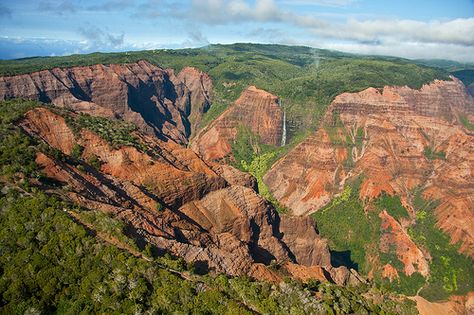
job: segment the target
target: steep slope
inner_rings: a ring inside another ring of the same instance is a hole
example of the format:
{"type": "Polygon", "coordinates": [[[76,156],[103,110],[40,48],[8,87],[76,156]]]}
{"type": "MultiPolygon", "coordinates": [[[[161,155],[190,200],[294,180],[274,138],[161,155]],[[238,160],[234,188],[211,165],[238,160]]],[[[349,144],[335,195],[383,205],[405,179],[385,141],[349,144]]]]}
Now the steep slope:
{"type": "MultiPolygon", "coordinates": [[[[296,215],[303,215],[315,212],[324,207],[325,214],[339,207],[338,203],[344,206],[348,197],[343,187],[358,177],[362,179],[360,186],[357,190],[359,202],[353,201],[366,215],[373,226],[371,236],[378,235],[369,248],[365,248],[366,258],[375,267],[380,255],[391,255],[401,263],[397,272],[409,276],[416,272],[424,276],[430,274],[428,265],[437,257],[432,257],[423,239],[413,240],[414,234],[406,231],[421,228],[424,217],[433,214],[416,203],[421,198],[437,201],[435,212],[437,226],[450,236],[451,244],[458,243],[461,252],[474,258],[474,184],[472,180],[474,172],[474,135],[461,122],[462,118],[472,122],[474,115],[474,101],[460,81],[453,77],[452,81],[435,81],[416,90],[405,87],[386,87],[382,89],[371,88],[358,93],[345,93],[337,96],[330,106],[320,129],[296,147],[286,156],[274,164],[264,179],[273,195],[296,215]],[[390,196],[400,196],[401,205],[396,204],[390,196]],[[336,200],[329,203],[337,195],[336,200]]],[[[384,274],[391,278],[395,277],[392,265],[386,265],[384,274]]]]}
{"type": "MultiPolygon", "coordinates": [[[[366,178],[361,187],[361,198],[375,198],[383,192],[401,195],[406,199],[410,190],[421,185],[428,184],[428,191],[436,191],[436,198],[443,200],[443,204],[451,204],[451,211],[465,212],[466,208],[455,204],[469,204],[468,209],[473,207],[473,202],[470,198],[474,188],[468,174],[473,172],[473,137],[459,124],[455,122],[459,113],[474,115],[474,101],[466,92],[460,81],[437,81],[424,87],[418,91],[407,88],[387,87],[382,90],[370,89],[354,94],[346,93],[337,97],[332,104],[325,119],[326,127],[319,130],[272,167],[264,179],[274,196],[298,215],[313,212],[328,202],[333,195],[343,186],[347,177],[356,174],[363,173],[366,178]],[[426,155],[432,151],[435,157],[436,152],[443,152],[445,159],[435,158],[426,155]]],[[[458,233],[463,234],[465,244],[474,244],[474,226],[467,226],[458,222],[445,227],[446,232],[452,227],[453,241],[459,241],[458,233]]],[[[465,251],[473,255],[472,245],[466,245],[465,251]]],[[[459,217],[473,217],[470,211],[459,217]]]]}
{"type": "Polygon", "coordinates": [[[277,97],[265,91],[258,89],[254,86],[249,86],[231,106],[206,128],[200,132],[192,142],[191,147],[193,150],[206,160],[219,161],[232,157],[232,145],[243,128],[247,128],[258,137],[258,141],[264,144],[277,146],[281,143],[283,127],[283,112],[281,108],[277,97]]]}
{"type": "Polygon", "coordinates": [[[193,68],[185,68],[175,76],[174,71],[160,68],[145,61],[140,61],[136,63],[120,65],[97,65],[86,67],[77,67],[64,69],[56,68],[22,75],[7,77],[0,77],[0,100],[19,98],[36,100],[96,116],[121,119],[133,123],[149,134],[168,137],[179,143],[185,144],[191,133],[190,119],[194,121],[199,121],[201,116],[209,107],[212,82],[209,76],[193,68]]]}
{"type": "MultiPolygon", "coordinates": [[[[57,185],[49,188],[50,193],[62,195],[69,200],[86,208],[100,210],[122,220],[131,227],[137,237],[153,245],[157,250],[169,252],[195,264],[204,271],[209,268],[232,275],[246,274],[265,279],[270,278],[271,272],[266,266],[273,261],[283,265],[288,262],[301,264],[305,266],[320,266],[326,270],[328,280],[343,284],[347,282],[356,283],[363,281],[344,268],[332,268],[330,260],[330,255],[326,240],[320,238],[313,223],[307,218],[291,218],[279,217],[272,205],[253,191],[255,184],[248,176],[229,166],[225,167],[211,163],[205,164],[194,152],[169,140],[163,141],[136,131],[129,134],[126,140],[134,145],[113,145],[81,124],[85,116],[62,110],[42,108],[37,108],[27,112],[17,123],[30,136],[45,142],[51,149],[37,152],[35,161],[43,175],[57,185]]],[[[117,125],[114,130],[119,131],[121,125],[117,125]]]]}

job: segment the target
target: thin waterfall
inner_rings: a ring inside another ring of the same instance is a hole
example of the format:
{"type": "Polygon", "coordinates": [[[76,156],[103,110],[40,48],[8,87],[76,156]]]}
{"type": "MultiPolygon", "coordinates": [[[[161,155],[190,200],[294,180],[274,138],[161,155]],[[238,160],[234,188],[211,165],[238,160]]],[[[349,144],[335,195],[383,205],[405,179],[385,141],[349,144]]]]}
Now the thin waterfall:
{"type": "MultiPolygon", "coordinates": [[[[284,108],[283,123],[282,133],[281,142],[281,146],[285,146],[286,144],[287,133],[286,126],[286,111],[284,108]]],[[[282,104],[280,99],[279,98],[279,104],[281,108],[282,106],[282,104]]]]}

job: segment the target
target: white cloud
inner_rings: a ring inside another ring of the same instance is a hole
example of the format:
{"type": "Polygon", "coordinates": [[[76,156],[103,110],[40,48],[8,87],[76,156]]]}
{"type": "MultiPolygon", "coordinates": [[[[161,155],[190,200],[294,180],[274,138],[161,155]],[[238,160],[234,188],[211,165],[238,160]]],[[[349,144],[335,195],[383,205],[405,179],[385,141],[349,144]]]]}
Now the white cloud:
{"type": "Polygon", "coordinates": [[[319,6],[338,7],[343,7],[351,5],[359,1],[357,0],[287,0],[289,1],[284,1],[282,2],[288,5],[315,5],[319,6]]]}
{"type": "MultiPolygon", "coordinates": [[[[438,20],[426,21],[421,21],[405,19],[348,19],[344,22],[333,22],[311,15],[305,15],[282,9],[275,0],[256,0],[253,6],[243,0],[193,0],[191,11],[182,13],[182,15],[208,25],[231,24],[241,25],[246,22],[259,22],[278,23],[284,25],[296,27],[322,44],[339,40],[349,43],[339,47],[354,49],[359,45],[360,50],[393,55],[397,51],[412,51],[411,56],[425,55],[430,54],[434,57],[453,58],[474,59],[474,18],[461,18],[442,21],[438,20]],[[453,54],[436,52],[436,48],[442,49],[453,54]]],[[[356,2],[350,0],[298,0],[292,3],[347,5],[356,2]]]]}
{"type": "Polygon", "coordinates": [[[322,36],[363,41],[367,41],[389,39],[398,39],[401,41],[407,41],[429,43],[440,43],[464,45],[474,45],[474,18],[468,18],[464,19],[457,19],[449,21],[436,21],[424,22],[412,20],[369,20],[361,21],[353,19],[348,20],[345,24],[334,24],[324,28],[315,28],[311,30],[315,33],[322,36]]]}
{"type": "Polygon", "coordinates": [[[120,34],[113,34],[107,31],[100,28],[94,26],[88,25],[89,26],[79,28],[78,31],[81,36],[86,39],[85,44],[87,45],[87,49],[96,48],[94,49],[102,50],[105,48],[112,48],[116,49],[124,46],[124,39],[125,35],[123,32],[120,34]]]}
{"type": "Polygon", "coordinates": [[[322,48],[337,50],[361,54],[372,55],[398,56],[400,57],[412,59],[446,59],[455,60],[463,62],[474,62],[473,48],[460,45],[447,44],[427,43],[395,42],[391,42],[378,45],[374,45],[359,43],[326,43],[322,45],[322,48]]]}
{"type": "Polygon", "coordinates": [[[195,28],[191,29],[188,33],[188,39],[187,39],[183,42],[182,47],[186,48],[191,47],[200,47],[205,46],[210,44],[209,40],[197,29],[195,28]]]}
{"type": "Polygon", "coordinates": [[[256,0],[254,5],[249,5],[245,0],[193,0],[190,10],[181,14],[184,16],[196,19],[203,23],[212,24],[223,24],[254,21],[259,22],[284,21],[282,16],[283,12],[278,7],[274,0],[256,0]]]}
{"type": "MultiPolygon", "coordinates": [[[[256,0],[253,6],[242,0],[193,0],[191,10],[181,14],[191,19],[195,19],[202,23],[213,25],[220,24],[251,22],[272,22],[287,23],[305,29],[314,34],[319,36],[360,41],[377,41],[387,39],[397,39],[405,41],[432,43],[442,43],[464,45],[474,45],[474,18],[461,18],[448,21],[433,21],[425,22],[413,20],[387,19],[383,20],[373,19],[362,20],[350,19],[343,23],[334,23],[309,15],[303,15],[281,9],[274,0],[256,0]]],[[[345,2],[341,0],[328,2],[345,2]]]]}

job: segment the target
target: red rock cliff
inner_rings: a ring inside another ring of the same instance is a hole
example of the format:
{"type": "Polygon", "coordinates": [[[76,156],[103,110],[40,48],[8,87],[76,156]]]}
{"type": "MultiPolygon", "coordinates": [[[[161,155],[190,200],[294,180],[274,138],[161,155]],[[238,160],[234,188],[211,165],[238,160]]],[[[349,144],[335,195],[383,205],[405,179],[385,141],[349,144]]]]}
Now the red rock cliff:
{"type": "MultiPolygon", "coordinates": [[[[95,209],[109,213],[129,224],[138,236],[152,244],[159,250],[165,250],[186,260],[233,275],[249,274],[262,279],[270,278],[272,272],[264,266],[274,260],[282,264],[289,262],[311,266],[318,265],[329,270],[333,281],[347,281],[348,276],[340,277],[341,271],[335,272],[330,265],[330,256],[326,240],[320,238],[314,225],[308,218],[280,218],[273,206],[254,191],[255,181],[230,166],[207,165],[191,150],[183,147],[170,140],[165,141],[136,132],[132,135],[149,148],[145,153],[131,146],[112,147],[95,133],[87,129],[73,131],[62,116],[45,108],[39,108],[28,112],[18,124],[31,136],[68,155],[72,152],[75,144],[82,145],[81,162],[70,157],[59,160],[47,154],[38,152],[36,161],[45,175],[68,188],[55,192],[86,208],[95,209]],[[97,170],[85,162],[94,155],[102,162],[97,170]]],[[[348,275],[349,271],[343,269],[342,274],[348,275]]],[[[68,113],[72,120],[76,113],[68,113]]]]}
{"type": "Polygon", "coordinates": [[[364,180],[361,186],[361,198],[373,198],[384,192],[400,196],[409,209],[410,191],[417,187],[425,187],[425,197],[441,200],[441,204],[436,211],[439,226],[451,236],[452,242],[460,242],[462,251],[474,257],[474,135],[458,121],[460,114],[472,119],[474,111],[474,101],[460,81],[454,78],[452,81],[438,81],[425,85],[419,91],[405,87],[387,87],[379,89],[370,88],[359,93],[345,93],[336,97],[329,108],[321,129],[297,146],[286,156],[274,164],[264,179],[273,195],[283,204],[292,210],[293,214],[300,215],[316,211],[327,203],[337,193],[341,191],[347,178],[363,174],[364,180]],[[438,157],[427,154],[427,149],[437,153],[438,157]]]}
{"type": "Polygon", "coordinates": [[[251,86],[242,93],[238,100],[216,119],[206,128],[200,132],[192,142],[191,148],[206,160],[222,160],[223,158],[231,156],[232,147],[232,143],[236,138],[238,134],[240,126],[248,127],[255,134],[259,136],[262,143],[273,145],[280,145],[281,141],[283,121],[283,111],[279,105],[277,97],[267,92],[251,86]]]}
{"type": "Polygon", "coordinates": [[[195,121],[199,121],[202,114],[209,106],[212,83],[207,75],[193,68],[185,68],[176,76],[172,70],[166,70],[153,65],[145,61],[140,61],[136,63],[121,65],[98,65],[65,69],[58,68],[22,75],[7,77],[0,77],[0,100],[14,98],[33,99],[97,116],[122,119],[134,123],[147,133],[170,138],[180,143],[186,143],[191,133],[190,118],[195,121]]]}

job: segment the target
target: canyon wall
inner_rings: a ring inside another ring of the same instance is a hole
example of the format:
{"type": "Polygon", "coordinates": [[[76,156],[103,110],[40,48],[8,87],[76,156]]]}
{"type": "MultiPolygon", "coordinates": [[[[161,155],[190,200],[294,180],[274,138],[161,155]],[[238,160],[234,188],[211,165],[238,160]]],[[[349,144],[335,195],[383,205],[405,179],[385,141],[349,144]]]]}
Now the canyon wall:
{"type": "Polygon", "coordinates": [[[255,179],[228,165],[224,166],[210,162],[204,163],[193,151],[178,144],[169,139],[165,141],[137,131],[130,134],[148,149],[142,149],[132,146],[112,146],[97,134],[86,128],[72,128],[69,122],[77,118],[78,114],[67,112],[59,113],[47,108],[37,108],[26,113],[18,124],[26,133],[62,153],[65,157],[61,158],[46,151],[37,153],[36,161],[45,177],[55,181],[60,189],[50,188],[50,192],[60,195],[86,208],[99,210],[110,214],[126,222],[133,230],[136,236],[147,241],[161,251],[166,251],[195,263],[198,268],[209,268],[232,275],[247,274],[260,279],[275,280],[272,271],[266,266],[273,262],[298,268],[320,268],[327,280],[343,284],[349,281],[362,281],[346,268],[332,268],[327,242],[318,235],[315,225],[309,218],[280,217],[272,205],[255,192],[255,179]],[[92,158],[99,162],[94,166],[89,162],[92,158]]]}
{"type": "Polygon", "coordinates": [[[15,98],[32,99],[92,115],[125,120],[138,126],[144,132],[160,137],[170,138],[179,143],[186,144],[192,131],[190,121],[199,122],[202,115],[208,108],[210,104],[210,94],[212,90],[212,81],[208,75],[194,68],[186,67],[176,75],[169,69],[162,69],[143,60],[136,63],[120,65],[97,65],[64,69],[56,68],[23,75],[7,77],[0,77],[0,100],[15,98]]]}
{"type": "Polygon", "coordinates": [[[336,97],[330,106],[320,129],[301,143],[275,164],[265,176],[264,181],[278,201],[290,209],[294,215],[303,215],[317,211],[341,191],[348,178],[363,176],[360,194],[361,200],[369,200],[377,197],[382,193],[399,195],[408,209],[412,209],[411,200],[415,189],[423,189],[425,198],[440,200],[440,204],[436,210],[438,226],[451,236],[451,241],[461,243],[461,251],[474,258],[474,184],[472,180],[474,173],[474,133],[461,123],[461,117],[474,122],[474,101],[460,81],[452,77],[452,81],[435,81],[416,90],[405,87],[386,87],[382,89],[370,88],[358,93],[344,93],[336,97]]]}
{"type": "Polygon", "coordinates": [[[265,144],[279,146],[282,140],[283,124],[283,111],[279,105],[278,97],[267,92],[252,86],[242,92],[241,97],[225,111],[206,128],[201,131],[191,143],[191,148],[205,160],[220,161],[226,158],[232,157],[232,144],[236,139],[241,128],[247,128],[259,138],[260,142],[265,144]]]}

